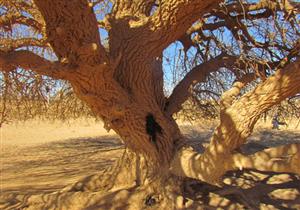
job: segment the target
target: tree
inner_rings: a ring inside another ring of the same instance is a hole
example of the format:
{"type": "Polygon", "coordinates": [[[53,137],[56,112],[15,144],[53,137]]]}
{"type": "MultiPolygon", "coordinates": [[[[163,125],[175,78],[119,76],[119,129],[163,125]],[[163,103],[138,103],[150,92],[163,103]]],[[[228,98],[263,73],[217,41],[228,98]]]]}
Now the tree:
{"type": "MultiPolygon", "coordinates": [[[[121,160],[105,175],[88,177],[83,181],[64,189],[65,193],[74,191],[103,190],[114,192],[118,189],[130,189],[137,186],[135,198],[157,194],[164,195],[160,202],[161,206],[168,205],[175,208],[174,195],[179,193],[180,177],[189,177],[220,186],[221,178],[226,171],[246,168],[253,168],[264,171],[290,172],[300,174],[300,145],[296,144],[268,149],[248,156],[238,152],[238,148],[244,143],[251,134],[254,126],[261,114],[283,100],[300,92],[299,29],[298,3],[290,1],[228,1],[224,3],[220,1],[180,0],[175,1],[135,0],[96,1],[80,0],[67,1],[55,0],[10,0],[1,2],[1,15],[0,24],[1,30],[0,69],[7,75],[21,69],[58,80],[64,80],[69,82],[78,98],[85,102],[103,121],[107,130],[112,129],[120,136],[127,148],[121,160]],[[216,128],[204,153],[199,153],[188,146],[173,116],[182,109],[182,105],[191,95],[201,102],[210,98],[195,94],[203,92],[218,96],[220,107],[220,123],[216,128]],[[164,50],[175,41],[183,46],[183,67],[188,71],[167,98],[164,92],[164,50]],[[107,31],[108,44],[101,38],[103,29],[107,31]],[[225,72],[225,80],[217,81],[221,72],[225,72]],[[225,91],[216,94],[215,89],[222,86],[225,91]],[[289,155],[290,158],[277,159],[289,155]],[[173,187],[164,189],[164,185],[173,187]]],[[[54,202],[58,195],[52,195],[50,200],[54,202]]],[[[38,200],[39,205],[47,201],[38,200]]]]}

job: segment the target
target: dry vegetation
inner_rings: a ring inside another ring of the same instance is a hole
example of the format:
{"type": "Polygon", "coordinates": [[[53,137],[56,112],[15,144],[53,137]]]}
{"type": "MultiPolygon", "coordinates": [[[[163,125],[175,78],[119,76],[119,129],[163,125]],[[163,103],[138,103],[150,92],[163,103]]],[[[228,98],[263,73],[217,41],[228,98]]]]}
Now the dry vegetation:
{"type": "Polygon", "coordinates": [[[220,208],[241,209],[299,209],[300,145],[299,141],[300,79],[300,2],[291,0],[104,0],[0,0],[0,109],[1,147],[1,185],[0,208],[13,209],[212,209],[220,208]],[[103,135],[99,125],[108,131],[113,130],[116,135],[103,135]],[[93,118],[97,118],[96,124],[81,119],[93,118]],[[276,128],[280,123],[280,130],[271,130],[271,120],[276,128]],[[194,122],[192,127],[185,122],[194,122]]]}

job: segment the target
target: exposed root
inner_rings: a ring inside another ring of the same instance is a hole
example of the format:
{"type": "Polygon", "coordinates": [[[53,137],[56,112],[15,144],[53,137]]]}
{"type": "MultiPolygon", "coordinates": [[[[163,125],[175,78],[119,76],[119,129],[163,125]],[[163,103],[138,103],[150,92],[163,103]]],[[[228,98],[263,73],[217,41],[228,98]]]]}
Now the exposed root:
{"type": "Polygon", "coordinates": [[[248,156],[238,153],[233,155],[233,159],[234,167],[239,169],[246,168],[250,168],[259,170],[263,171],[284,172],[288,172],[298,174],[300,174],[300,144],[288,144],[290,145],[285,145],[277,147],[266,149],[248,156]]]}
{"type": "Polygon", "coordinates": [[[300,205],[300,188],[299,190],[300,182],[300,177],[293,174],[283,174],[271,172],[264,172],[252,170],[244,170],[240,171],[231,171],[225,174],[224,185],[220,187],[196,180],[192,179],[187,179],[184,183],[184,197],[193,201],[197,205],[193,205],[187,209],[195,209],[191,207],[201,206],[205,209],[285,209],[299,209],[300,205]]]}
{"type": "Polygon", "coordinates": [[[228,173],[226,177],[232,177],[228,180],[224,181],[227,182],[222,189],[215,192],[223,196],[234,195],[240,200],[243,205],[250,209],[259,209],[261,204],[277,206],[280,209],[293,209],[296,204],[300,206],[300,202],[296,202],[300,197],[300,177],[294,174],[285,173],[285,174],[273,172],[266,172],[254,170],[242,170],[244,171],[232,172],[228,173]],[[283,196],[287,193],[290,193],[289,196],[283,196]],[[284,199],[278,199],[279,197],[284,199]]]}
{"type": "Polygon", "coordinates": [[[208,147],[203,154],[200,154],[189,147],[182,148],[177,154],[172,163],[171,169],[174,174],[183,177],[188,177],[217,185],[222,185],[221,180],[222,176],[228,171],[234,170],[251,169],[255,169],[263,171],[286,172],[300,174],[300,144],[291,144],[268,149],[249,155],[245,155],[237,152],[231,153],[226,152],[222,147],[208,147]]]}
{"type": "Polygon", "coordinates": [[[268,149],[249,155],[244,155],[240,153],[234,153],[225,157],[213,152],[200,154],[190,149],[184,149],[177,158],[177,165],[172,164],[172,173],[176,169],[181,169],[178,174],[182,176],[189,176],[197,180],[188,180],[171,175],[169,170],[155,171],[158,176],[153,176],[154,171],[149,171],[145,159],[127,150],[126,149],[121,159],[114,166],[100,174],[90,176],[58,192],[53,193],[25,196],[27,195],[6,195],[0,197],[0,209],[7,209],[118,209],[171,209],[197,209],[202,205],[205,209],[224,208],[230,206],[235,209],[256,209],[260,208],[261,203],[276,205],[283,209],[291,208],[299,203],[297,197],[291,201],[285,200],[273,199],[271,194],[276,190],[293,188],[299,190],[300,178],[290,175],[282,183],[271,179],[277,174],[273,172],[261,172],[262,171],[291,172],[299,174],[299,143],[268,149]],[[261,170],[260,179],[255,180],[255,173],[246,171],[252,167],[261,170]],[[228,169],[237,171],[232,174],[229,182],[222,179],[228,169]],[[199,182],[200,178],[213,184],[217,183],[223,187],[199,182]],[[241,177],[242,184],[237,181],[233,177],[241,177]],[[216,177],[219,182],[212,182],[216,177]]]}

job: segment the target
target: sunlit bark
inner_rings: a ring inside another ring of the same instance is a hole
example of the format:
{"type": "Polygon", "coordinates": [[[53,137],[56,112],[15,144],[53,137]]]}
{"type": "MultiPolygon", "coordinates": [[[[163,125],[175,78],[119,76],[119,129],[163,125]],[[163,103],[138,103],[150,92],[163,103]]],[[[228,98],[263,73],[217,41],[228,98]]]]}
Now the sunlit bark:
{"type": "MultiPolygon", "coordinates": [[[[163,50],[177,40],[182,42],[186,51],[198,42],[189,39],[198,31],[204,41],[203,30],[212,30],[225,26],[231,31],[238,42],[260,47],[267,47],[252,38],[241,21],[232,22],[226,15],[218,13],[220,0],[211,1],[195,0],[138,1],[116,0],[111,12],[104,18],[103,23],[108,31],[108,46],[104,47],[101,42],[97,19],[93,8],[95,4],[85,0],[64,1],[60,0],[34,0],[34,6],[24,1],[22,6],[29,15],[28,20],[20,13],[13,13],[20,2],[4,6],[13,8],[5,17],[0,19],[0,27],[10,31],[15,24],[22,24],[35,29],[43,38],[1,39],[0,66],[1,71],[9,72],[17,68],[34,71],[39,74],[65,80],[69,82],[78,98],[85,102],[103,121],[107,130],[112,129],[120,136],[125,145],[130,151],[99,185],[92,183],[100,177],[92,177],[82,184],[77,183],[61,192],[47,196],[48,200],[40,197],[32,198],[31,204],[49,208],[53,206],[56,199],[64,197],[66,203],[75,198],[74,191],[95,191],[101,187],[115,192],[106,196],[115,196],[117,190],[140,187],[133,196],[147,195],[161,190],[170,177],[169,185],[181,183],[173,175],[192,178],[219,185],[221,178],[226,171],[247,168],[285,172],[299,173],[299,145],[292,145],[273,148],[248,156],[238,153],[237,149],[244,143],[251,134],[254,126],[261,114],[283,100],[300,92],[300,63],[297,59],[299,44],[294,44],[287,56],[291,61],[277,59],[272,65],[257,62],[257,69],[247,72],[247,65],[235,64],[240,57],[229,53],[221,53],[209,59],[203,59],[203,63],[194,66],[178,84],[169,98],[165,97],[163,83],[163,50]],[[210,74],[224,67],[235,73],[237,80],[228,91],[223,94],[220,101],[220,123],[216,128],[206,150],[202,154],[182,145],[186,143],[172,115],[182,109],[181,105],[190,97],[190,89],[207,79],[210,74]],[[27,50],[23,49],[28,46],[41,47],[51,49],[58,60],[50,61],[27,50]],[[264,80],[252,91],[240,96],[242,89],[257,77],[264,80]],[[225,20],[203,24],[200,19],[204,14],[209,13],[225,20]],[[260,77],[261,69],[265,71],[265,65],[276,71],[272,77],[260,77]],[[110,176],[114,176],[114,184],[108,183],[110,176]],[[234,71],[237,65],[240,71],[234,71]],[[243,32],[243,39],[239,34],[243,32]]],[[[278,9],[290,11],[296,9],[289,4],[276,4],[271,1],[262,1],[257,4],[242,5],[248,12],[237,10],[239,16],[241,11],[252,20],[255,15],[269,17],[271,13],[250,15],[251,10],[266,9],[266,11],[278,9]]],[[[95,194],[95,201],[103,198],[99,194],[95,194]]],[[[233,9],[238,5],[232,4],[228,8],[233,9]]],[[[80,198],[85,202],[84,195],[80,194],[80,198]]],[[[179,186],[172,186],[178,191],[179,186]]]]}
{"type": "Polygon", "coordinates": [[[239,86],[235,86],[226,93],[224,99],[226,104],[221,111],[220,123],[215,130],[208,146],[203,154],[199,154],[190,148],[183,148],[177,155],[173,162],[173,169],[174,173],[198,179],[215,184],[220,182],[220,179],[226,171],[245,168],[255,168],[261,170],[266,170],[282,172],[290,172],[299,173],[299,167],[296,163],[299,159],[299,145],[289,145],[277,148],[269,149],[250,156],[239,154],[235,151],[244,143],[251,134],[254,126],[262,113],[269,108],[278,103],[285,98],[292,96],[300,91],[300,61],[290,64],[285,68],[275,73],[274,76],[270,77],[265,81],[257,86],[254,90],[244,95],[240,99],[231,97],[237,94],[246,83],[238,82],[239,86]],[[227,96],[234,101],[228,101],[227,96]]]}

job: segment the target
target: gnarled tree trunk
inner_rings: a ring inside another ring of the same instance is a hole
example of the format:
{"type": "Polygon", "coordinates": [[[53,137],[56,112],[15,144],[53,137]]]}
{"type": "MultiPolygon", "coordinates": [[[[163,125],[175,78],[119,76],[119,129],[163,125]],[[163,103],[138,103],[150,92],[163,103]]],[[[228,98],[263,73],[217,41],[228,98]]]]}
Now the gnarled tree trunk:
{"type": "Polygon", "coordinates": [[[85,73],[75,77],[74,80],[70,80],[76,94],[89,105],[96,114],[102,118],[107,129],[113,129],[121,138],[127,147],[134,151],[143,154],[145,157],[154,168],[164,167],[168,167],[170,162],[174,155],[176,143],[182,140],[182,136],[174,119],[164,114],[164,109],[165,103],[162,97],[162,87],[155,88],[155,85],[146,83],[153,83],[156,79],[151,73],[155,67],[142,61],[136,65],[140,68],[134,69],[130,69],[134,62],[128,62],[126,57],[122,56],[115,71],[116,73],[120,67],[124,71],[139,71],[139,77],[149,77],[154,79],[137,80],[134,78],[127,78],[127,83],[118,82],[112,77],[107,76],[105,70],[99,70],[99,67],[93,68],[83,66],[85,73]],[[128,94],[124,90],[126,87],[132,94],[128,94]],[[87,72],[92,72],[89,74],[84,74],[87,72]],[[100,76],[102,81],[99,81],[100,76]]]}
{"type": "MultiPolygon", "coordinates": [[[[208,74],[222,67],[232,67],[239,58],[222,54],[210,61],[194,67],[178,85],[167,100],[164,95],[163,86],[162,51],[173,42],[183,37],[190,27],[207,11],[215,7],[219,0],[210,1],[196,0],[163,0],[157,8],[156,1],[124,0],[116,0],[111,13],[102,21],[108,31],[109,50],[102,46],[98,27],[98,22],[91,2],[84,0],[65,1],[59,0],[34,0],[36,25],[59,60],[53,62],[39,56],[28,50],[11,50],[10,48],[0,51],[0,66],[5,72],[19,67],[32,70],[40,74],[69,81],[78,97],[89,105],[93,112],[102,119],[107,129],[112,129],[120,136],[127,148],[121,160],[106,174],[91,176],[59,192],[43,196],[33,196],[16,208],[28,204],[44,209],[59,207],[72,209],[71,203],[80,202],[80,208],[86,208],[90,199],[95,203],[89,208],[112,208],[100,200],[113,198],[124,203],[117,208],[137,209],[133,206],[128,207],[131,199],[151,206],[152,200],[161,200],[161,209],[181,207],[176,204],[175,196],[181,193],[179,184],[183,181],[178,177],[188,177],[214,184],[221,184],[221,177],[226,171],[244,168],[299,173],[299,145],[292,145],[263,151],[249,156],[239,153],[238,149],[251,134],[255,124],[261,114],[284,99],[300,92],[300,64],[298,60],[286,66],[260,84],[252,91],[240,97],[241,89],[254,78],[254,74],[242,76],[223,96],[221,103],[220,123],[213,134],[209,145],[202,154],[183,146],[186,143],[172,115],[177,112],[190,94],[189,89],[205,79],[208,74]],[[106,194],[84,192],[87,191],[101,191],[101,189],[110,192],[106,194]],[[291,158],[274,159],[288,154],[291,158]],[[272,164],[261,164],[270,159],[272,164]],[[57,201],[61,199],[65,201],[57,205],[57,201]]],[[[229,21],[217,22],[222,25],[229,21]]],[[[263,3],[262,8],[269,6],[263,3]]]]}

